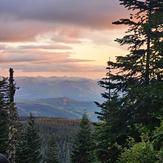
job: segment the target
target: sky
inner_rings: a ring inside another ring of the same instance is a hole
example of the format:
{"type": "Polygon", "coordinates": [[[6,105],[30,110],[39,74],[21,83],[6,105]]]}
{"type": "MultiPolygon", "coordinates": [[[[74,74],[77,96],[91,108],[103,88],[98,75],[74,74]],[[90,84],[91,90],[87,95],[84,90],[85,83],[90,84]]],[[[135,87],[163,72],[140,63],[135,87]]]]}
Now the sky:
{"type": "Polygon", "coordinates": [[[41,0],[0,0],[0,74],[6,76],[10,67],[14,68],[16,76],[30,76],[34,77],[39,76],[43,76],[47,77],[52,76],[67,76],[93,78],[100,78],[105,76],[107,63],[109,57],[113,60],[115,60],[115,56],[124,55],[127,50],[119,46],[114,40],[118,37],[122,37],[125,31],[124,27],[112,25],[112,22],[120,18],[127,17],[127,13],[123,7],[119,5],[118,0],[41,0]]]}

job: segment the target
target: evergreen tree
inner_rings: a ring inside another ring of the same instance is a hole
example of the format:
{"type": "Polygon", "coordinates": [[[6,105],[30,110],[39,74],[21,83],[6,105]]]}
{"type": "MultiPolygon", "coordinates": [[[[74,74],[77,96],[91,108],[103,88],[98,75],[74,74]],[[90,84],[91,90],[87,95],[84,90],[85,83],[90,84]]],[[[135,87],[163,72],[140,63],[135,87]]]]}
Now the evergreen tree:
{"type": "Polygon", "coordinates": [[[48,145],[46,155],[46,163],[58,163],[58,155],[57,148],[55,140],[55,137],[54,136],[50,136],[48,140],[48,145]]]}
{"type": "Polygon", "coordinates": [[[16,163],[29,163],[30,158],[28,157],[30,157],[29,154],[29,148],[27,138],[27,132],[23,125],[20,125],[18,129],[18,140],[19,140],[16,145],[16,163]]]}
{"type": "Polygon", "coordinates": [[[115,161],[120,153],[121,149],[118,145],[123,145],[122,143],[124,142],[123,139],[127,138],[124,136],[123,138],[125,128],[124,124],[119,121],[123,116],[122,116],[120,110],[119,112],[118,100],[116,95],[115,97],[114,97],[102,104],[99,104],[97,103],[99,107],[103,108],[102,109],[100,113],[97,113],[100,120],[100,121],[96,126],[96,142],[97,140],[96,149],[96,154],[98,158],[101,162],[106,162],[110,163],[115,161]]]}
{"type": "Polygon", "coordinates": [[[17,145],[16,158],[17,162],[20,163],[39,163],[41,159],[41,141],[38,130],[35,123],[33,116],[30,113],[30,116],[28,120],[26,128],[23,130],[22,131],[19,136],[19,141],[17,145]]]}
{"type": "Polygon", "coordinates": [[[9,99],[8,103],[9,119],[9,133],[8,140],[9,138],[8,143],[8,156],[9,160],[13,163],[15,163],[16,148],[17,138],[18,121],[18,117],[17,110],[16,106],[14,102],[15,90],[16,89],[15,86],[13,74],[14,72],[12,68],[10,68],[9,71],[9,94],[8,92],[9,99]]]}
{"type": "Polygon", "coordinates": [[[8,140],[9,128],[9,114],[6,100],[8,99],[7,93],[6,93],[8,89],[8,83],[6,78],[2,78],[0,81],[0,153],[2,153],[6,155],[7,155],[8,140]]]}
{"type": "Polygon", "coordinates": [[[5,154],[9,159],[12,163],[16,162],[15,161],[15,156],[16,148],[15,150],[16,142],[17,125],[18,119],[16,107],[14,103],[15,87],[15,85],[13,75],[13,69],[10,68],[9,73],[10,71],[10,75],[9,79],[5,78],[2,78],[0,82],[0,134],[0,152],[5,154]]]}
{"type": "Polygon", "coordinates": [[[91,126],[86,114],[84,114],[80,123],[80,128],[75,140],[71,157],[72,163],[93,163],[94,161],[94,145],[92,135],[91,126]]]}
{"type": "Polygon", "coordinates": [[[107,90],[103,95],[107,100],[101,105],[99,105],[102,109],[98,116],[101,122],[97,129],[98,137],[98,143],[97,150],[99,153],[98,157],[101,162],[115,162],[117,161],[116,157],[120,151],[119,145],[122,147],[127,147],[127,139],[129,136],[134,137],[136,141],[140,141],[140,134],[137,126],[142,125],[151,131],[156,127],[160,125],[160,116],[163,116],[162,112],[163,102],[163,50],[163,42],[162,38],[163,34],[163,1],[151,0],[142,1],[136,0],[119,0],[124,7],[133,12],[128,19],[121,19],[113,24],[122,25],[128,25],[129,28],[124,37],[116,40],[121,45],[129,45],[129,53],[125,56],[118,56],[115,62],[108,61],[108,72],[106,77],[99,84],[107,90]],[[113,153],[112,158],[104,157],[108,155],[113,153]],[[119,95],[116,99],[115,103],[115,96],[119,95]],[[107,146],[104,142],[107,142],[107,146]]]}
{"type": "MultiPolygon", "coordinates": [[[[135,10],[138,12],[135,14],[131,14],[130,19],[121,19],[118,21],[114,22],[114,24],[124,24],[129,26],[129,30],[128,30],[126,35],[121,39],[116,40],[122,45],[129,45],[130,53],[124,57],[118,56],[116,62],[108,62],[108,65],[114,70],[120,70],[116,73],[111,73],[109,79],[112,81],[110,85],[110,89],[115,90],[124,94],[123,98],[123,107],[128,113],[131,119],[134,123],[142,123],[152,128],[154,126],[159,125],[159,120],[152,114],[155,112],[160,110],[159,106],[156,108],[158,100],[158,90],[162,88],[162,84],[163,78],[162,77],[163,70],[162,63],[163,59],[162,50],[162,44],[163,24],[162,20],[163,16],[163,3],[155,0],[138,1],[124,0],[120,0],[122,5],[123,5],[130,10],[135,10]],[[151,96],[153,95],[152,89],[155,89],[158,88],[155,92],[155,96],[151,96]],[[157,85],[161,86],[159,89],[157,85]]],[[[107,85],[107,80],[102,84],[107,85]]],[[[161,102],[161,106],[163,105],[161,102]]]]}
{"type": "Polygon", "coordinates": [[[156,155],[159,161],[158,162],[158,163],[162,163],[163,159],[163,123],[162,121],[161,125],[156,131],[153,137],[153,142],[154,148],[157,152],[157,155],[156,155]]]}
{"type": "Polygon", "coordinates": [[[34,163],[38,163],[40,161],[41,157],[41,142],[38,130],[37,128],[33,117],[31,113],[28,121],[26,134],[27,134],[28,151],[29,162],[34,163]]]}

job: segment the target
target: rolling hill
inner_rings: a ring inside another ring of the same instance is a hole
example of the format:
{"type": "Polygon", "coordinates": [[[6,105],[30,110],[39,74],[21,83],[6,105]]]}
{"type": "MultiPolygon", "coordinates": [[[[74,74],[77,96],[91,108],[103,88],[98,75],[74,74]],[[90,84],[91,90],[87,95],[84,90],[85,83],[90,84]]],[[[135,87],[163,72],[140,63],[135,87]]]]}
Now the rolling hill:
{"type": "Polygon", "coordinates": [[[20,116],[28,116],[30,112],[31,113],[35,116],[40,117],[58,117],[72,119],[77,119],[81,118],[82,114],[85,112],[87,113],[89,117],[92,121],[96,121],[97,119],[95,113],[95,112],[99,110],[99,109],[94,102],[90,101],[79,101],[65,97],[61,97],[59,98],[51,98],[43,99],[27,100],[23,100],[16,103],[17,105],[18,111],[20,116]]]}

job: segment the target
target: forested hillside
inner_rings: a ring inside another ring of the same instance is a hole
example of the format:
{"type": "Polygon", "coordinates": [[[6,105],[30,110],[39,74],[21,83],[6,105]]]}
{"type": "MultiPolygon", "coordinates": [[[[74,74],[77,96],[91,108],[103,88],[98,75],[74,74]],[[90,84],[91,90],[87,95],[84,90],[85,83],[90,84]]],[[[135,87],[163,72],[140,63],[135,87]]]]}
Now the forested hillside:
{"type": "MultiPolygon", "coordinates": [[[[76,135],[79,128],[79,125],[80,121],[78,120],[71,120],[59,118],[44,118],[38,117],[34,119],[36,124],[39,128],[41,137],[42,137],[42,154],[43,160],[46,159],[46,154],[48,139],[50,135],[53,135],[54,138],[56,143],[56,146],[58,153],[57,152],[59,162],[62,163],[70,163],[70,155],[72,151],[72,148],[74,140],[74,136],[76,135]]],[[[21,122],[26,124],[27,122],[27,118],[23,118],[22,117],[21,122]]]]}

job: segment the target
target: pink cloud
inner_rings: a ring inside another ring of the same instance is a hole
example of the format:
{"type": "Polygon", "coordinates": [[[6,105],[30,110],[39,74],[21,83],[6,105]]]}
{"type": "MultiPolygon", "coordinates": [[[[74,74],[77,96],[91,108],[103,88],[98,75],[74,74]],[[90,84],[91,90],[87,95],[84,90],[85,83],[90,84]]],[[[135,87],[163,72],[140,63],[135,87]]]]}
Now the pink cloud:
{"type": "MultiPolygon", "coordinates": [[[[112,29],[117,27],[112,25],[112,22],[120,17],[126,16],[126,12],[119,4],[118,0],[111,1],[89,0],[89,2],[85,0],[79,1],[81,0],[75,0],[77,1],[71,0],[39,0],[35,1],[31,0],[26,1],[16,0],[0,0],[0,41],[7,42],[18,41],[16,42],[22,41],[26,41],[33,40],[37,36],[49,32],[58,32],[62,39],[62,35],[66,35],[68,37],[64,40],[68,42],[68,38],[76,38],[80,36],[81,29],[85,29],[84,28],[92,30],[92,29],[97,30],[107,30],[112,29]],[[61,29],[64,27],[69,29],[61,29]]],[[[77,40],[71,40],[73,42],[77,40]]]]}

